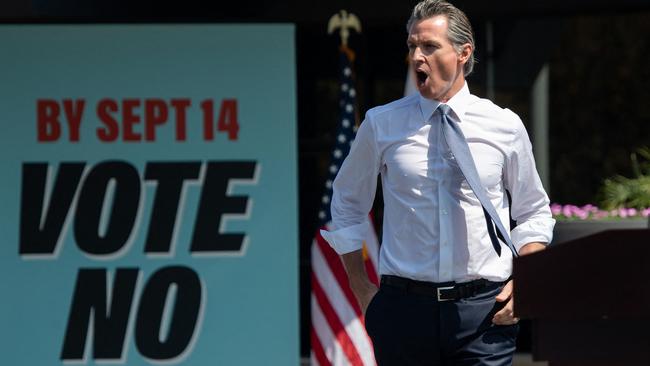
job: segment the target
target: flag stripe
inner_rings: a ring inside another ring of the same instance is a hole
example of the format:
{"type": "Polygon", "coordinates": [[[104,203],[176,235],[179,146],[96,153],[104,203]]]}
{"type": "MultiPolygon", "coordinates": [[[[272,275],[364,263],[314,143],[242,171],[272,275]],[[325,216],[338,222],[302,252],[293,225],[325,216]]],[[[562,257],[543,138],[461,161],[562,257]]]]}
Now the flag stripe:
{"type": "MultiPolygon", "coordinates": [[[[365,242],[367,246],[369,256],[373,264],[374,264],[375,272],[377,272],[378,265],[379,261],[378,262],[379,252],[379,246],[378,242],[377,237],[374,232],[367,237],[365,242]]],[[[374,214],[371,212],[369,215],[369,222],[373,224],[372,226],[374,229],[374,214]]]]}
{"type": "Polygon", "coordinates": [[[357,300],[349,285],[348,277],[340,258],[319,233],[317,233],[316,238],[319,249],[340,286],[345,296],[355,312],[357,316],[361,316],[361,310],[357,300]]]}
{"type": "Polygon", "coordinates": [[[353,342],[350,338],[332,306],[326,296],[322,288],[314,274],[312,272],[312,290],[323,313],[338,342],[341,346],[348,359],[353,365],[363,365],[362,361],[353,342]]]}
{"type": "Polygon", "coordinates": [[[368,277],[371,282],[378,286],[379,284],[379,280],[378,275],[375,269],[375,267],[371,259],[369,257],[365,262],[365,266],[368,277]]]}
{"type": "Polygon", "coordinates": [[[315,296],[312,290],[311,303],[313,328],[324,350],[328,364],[333,365],[347,365],[349,364],[341,346],[337,341],[323,314],[315,296]]]}
{"type": "Polygon", "coordinates": [[[320,248],[314,246],[314,257],[312,263],[313,272],[321,285],[324,293],[328,299],[342,299],[336,302],[332,301],[334,310],[344,326],[347,333],[350,337],[364,362],[364,365],[374,365],[373,351],[372,344],[366,332],[362,317],[359,317],[345,301],[342,290],[320,252],[320,248]]]}
{"type": "Polygon", "coordinates": [[[311,342],[313,355],[318,365],[327,366],[331,365],[325,354],[325,352],[313,326],[311,328],[311,342]]]}
{"type": "Polygon", "coordinates": [[[313,352],[311,352],[310,355],[310,362],[311,366],[320,366],[320,365],[317,360],[313,352]]]}
{"type": "MultiPolygon", "coordinates": [[[[376,236],[374,232],[366,238],[365,243],[369,260],[366,263],[367,267],[366,267],[369,278],[372,282],[379,286],[378,264],[379,264],[379,246],[378,241],[376,236]]],[[[374,219],[372,213],[369,217],[369,221],[374,224],[374,219]]]]}

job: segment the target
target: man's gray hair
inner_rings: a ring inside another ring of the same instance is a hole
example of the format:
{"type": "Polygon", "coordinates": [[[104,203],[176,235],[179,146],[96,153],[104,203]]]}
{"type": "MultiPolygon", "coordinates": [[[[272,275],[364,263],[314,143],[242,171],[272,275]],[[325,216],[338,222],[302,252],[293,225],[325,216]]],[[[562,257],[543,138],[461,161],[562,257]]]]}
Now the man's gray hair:
{"type": "MultiPolygon", "coordinates": [[[[475,47],[474,38],[471,25],[465,13],[448,2],[439,0],[423,0],[414,7],[410,18],[407,23],[407,32],[411,32],[411,27],[417,22],[440,15],[446,16],[448,21],[448,28],[447,32],[448,38],[458,53],[460,53],[464,44],[469,43],[474,51],[475,47]]],[[[473,50],[464,66],[464,76],[468,76],[472,72],[475,62],[473,50]]]]}

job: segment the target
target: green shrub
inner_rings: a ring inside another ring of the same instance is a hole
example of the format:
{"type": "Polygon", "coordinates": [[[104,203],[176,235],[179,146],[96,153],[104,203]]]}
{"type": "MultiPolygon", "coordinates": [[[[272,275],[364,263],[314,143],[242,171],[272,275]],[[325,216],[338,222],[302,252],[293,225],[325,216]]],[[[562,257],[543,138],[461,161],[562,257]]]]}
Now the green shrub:
{"type": "Polygon", "coordinates": [[[635,177],[629,178],[619,175],[604,180],[600,193],[601,199],[601,206],[607,209],[623,208],[623,207],[640,209],[650,207],[650,148],[647,147],[639,149],[631,155],[632,166],[635,177]],[[644,160],[639,162],[639,155],[644,160]]]}

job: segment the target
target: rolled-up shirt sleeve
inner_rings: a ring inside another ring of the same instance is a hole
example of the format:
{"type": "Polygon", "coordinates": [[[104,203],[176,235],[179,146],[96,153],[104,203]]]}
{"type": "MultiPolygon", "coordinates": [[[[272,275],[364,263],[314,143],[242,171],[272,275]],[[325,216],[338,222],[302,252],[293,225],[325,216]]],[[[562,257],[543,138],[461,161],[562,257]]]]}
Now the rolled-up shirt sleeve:
{"type": "Polygon", "coordinates": [[[536,169],[531,143],[523,125],[517,116],[517,125],[514,135],[513,148],[508,157],[506,165],[505,176],[506,187],[512,195],[511,214],[517,225],[511,232],[511,240],[518,251],[526,244],[533,242],[551,243],[555,221],[552,217],[549,205],[549,200],[536,169]]]}
{"type": "Polygon", "coordinates": [[[330,231],[321,230],[322,236],[338,254],[345,254],[362,248],[363,242],[372,228],[368,220],[368,215],[373,205],[380,165],[380,160],[374,131],[369,115],[359,127],[351,149],[334,181],[331,208],[332,223],[330,231]]]}

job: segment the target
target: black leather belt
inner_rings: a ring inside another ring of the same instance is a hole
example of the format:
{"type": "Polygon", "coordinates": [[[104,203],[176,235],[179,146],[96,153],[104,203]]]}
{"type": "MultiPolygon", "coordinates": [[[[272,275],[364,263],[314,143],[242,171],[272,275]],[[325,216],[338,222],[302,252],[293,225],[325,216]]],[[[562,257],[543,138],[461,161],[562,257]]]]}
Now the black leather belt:
{"type": "Polygon", "coordinates": [[[436,297],[438,301],[452,301],[474,296],[483,290],[489,287],[493,288],[503,283],[493,282],[483,279],[479,279],[468,282],[460,283],[451,282],[437,283],[423,281],[419,281],[391,275],[382,275],[381,280],[381,285],[399,289],[405,292],[432,296],[436,297]]]}

